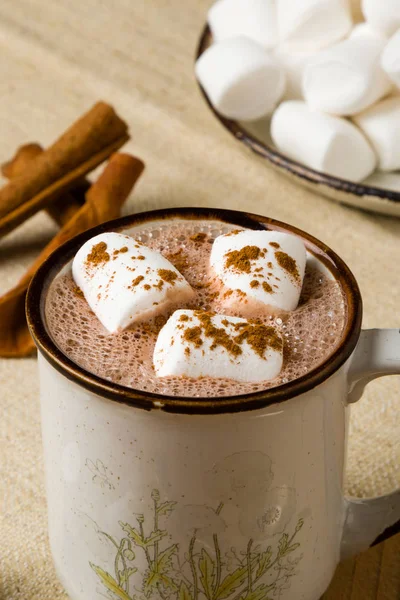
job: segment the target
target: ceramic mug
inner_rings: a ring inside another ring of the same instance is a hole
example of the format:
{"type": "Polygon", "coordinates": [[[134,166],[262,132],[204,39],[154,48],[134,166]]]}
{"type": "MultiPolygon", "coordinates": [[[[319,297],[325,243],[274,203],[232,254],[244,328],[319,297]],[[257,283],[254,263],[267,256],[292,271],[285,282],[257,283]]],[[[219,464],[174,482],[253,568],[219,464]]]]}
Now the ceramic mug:
{"type": "Polygon", "coordinates": [[[27,312],[28,324],[39,351],[42,424],[46,472],[50,542],[57,573],[72,600],[111,598],[126,600],[270,600],[318,600],[328,586],[340,559],[367,548],[381,533],[400,518],[400,490],[383,497],[360,500],[343,497],[343,484],[349,404],[358,400],[366,383],[379,376],[400,373],[400,335],[398,330],[361,330],[362,303],[356,280],[341,259],[317,239],[290,226],[263,217],[222,210],[182,209],[157,211],[119,219],[82,234],[56,251],[40,268],[28,291],[27,312]],[[301,378],[269,390],[241,396],[210,399],[168,397],[129,389],[94,376],[73,363],[56,347],[46,328],[43,309],[49,284],[71,260],[80,246],[91,237],[107,230],[134,233],[134,228],[159,219],[168,224],[171,219],[214,219],[250,228],[284,230],[301,237],[320,268],[338,280],[347,299],[348,317],[341,344],[324,363],[301,378]]]}

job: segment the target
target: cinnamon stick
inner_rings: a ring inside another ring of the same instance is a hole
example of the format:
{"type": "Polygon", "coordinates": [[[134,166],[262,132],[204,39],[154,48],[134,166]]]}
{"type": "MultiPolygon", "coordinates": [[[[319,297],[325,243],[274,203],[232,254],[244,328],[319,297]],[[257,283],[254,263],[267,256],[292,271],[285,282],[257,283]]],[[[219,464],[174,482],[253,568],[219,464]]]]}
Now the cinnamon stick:
{"type": "MultiPolygon", "coordinates": [[[[91,185],[87,180],[83,180],[80,184],[73,188],[73,192],[60,192],[60,197],[51,205],[47,207],[46,211],[56,224],[61,227],[68,222],[75,212],[80,209],[85,200],[85,194],[91,185]]],[[[26,171],[27,168],[31,168],[35,159],[44,152],[43,148],[37,143],[28,143],[19,148],[12,159],[1,165],[1,172],[3,176],[9,179],[13,179],[26,171]]]]}
{"type": "Polygon", "coordinates": [[[17,286],[0,298],[0,357],[26,357],[34,352],[35,348],[26,323],[25,312],[25,297],[30,282],[35,272],[43,262],[56,248],[76,235],[94,226],[119,216],[121,208],[144,169],[144,165],[141,160],[126,154],[118,153],[113,155],[102,173],[86,194],[86,202],[72,218],[56,235],[44,249],[20,281],[17,286]]]}
{"type": "Polygon", "coordinates": [[[112,107],[100,101],[94,107],[67,130],[59,139],[36,159],[34,169],[30,169],[18,176],[3,187],[0,191],[0,237],[9,232],[38,211],[49,206],[60,193],[60,190],[67,191],[80,179],[106,159],[129,139],[126,123],[119,118],[112,107]]]}

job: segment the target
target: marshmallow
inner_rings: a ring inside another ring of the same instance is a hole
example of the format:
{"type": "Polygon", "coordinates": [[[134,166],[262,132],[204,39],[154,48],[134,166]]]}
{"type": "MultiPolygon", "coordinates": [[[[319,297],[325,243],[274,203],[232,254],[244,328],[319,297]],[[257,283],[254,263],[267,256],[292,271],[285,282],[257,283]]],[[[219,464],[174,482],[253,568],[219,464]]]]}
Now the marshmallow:
{"type": "Polygon", "coordinates": [[[210,9],[208,15],[208,22],[215,42],[239,36],[245,36],[260,44],[266,48],[272,48],[278,43],[278,34],[276,8],[276,0],[218,0],[210,9]]]}
{"type": "Polygon", "coordinates": [[[218,236],[215,240],[212,247],[210,258],[210,264],[213,270],[228,292],[223,293],[222,297],[225,305],[234,308],[238,307],[251,313],[258,308],[275,308],[288,311],[296,309],[299,299],[304,275],[306,260],[306,251],[303,242],[296,236],[279,232],[262,230],[245,230],[218,236]]]}
{"type": "Polygon", "coordinates": [[[400,179],[397,172],[391,172],[393,173],[378,171],[376,171],[363,182],[366,185],[378,188],[382,188],[386,190],[400,192],[400,179]]]}
{"type": "Polygon", "coordinates": [[[313,169],[327,174],[357,182],[365,178],[375,169],[377,161],[374,152],[366,139],[356,126],[344,119],[312,111],[303,101],[289,101],[281,104],[275,112],[271,122],[271,136],[278,149],[287,156],[313,169]]]}
{"type": "Polygon", "coordinates": [[[303,92],[306,101],[312,109],[340,116],[354,115],[368,107],[390,92],[392,84],[380,65],[380,56],[385,44],[384,40],[372,35],[359,35],[342,42],[314,56],[306,66],[303,77],[303,92]]]}
{"type": "Polygon", "coordinates": [[[396,85],[400,89],[400,28],[393,36],[389,41],[385,48],[381,57],[381,65],[383,69],[389,77],[396,85]]]}
{"type": "Polygon", "coordinates": [[[362,11],[366,21],[373,27],[388,36],[391,36],[400,26],[400,4],[399,0],[362,0],[362,11]]]}
{"type": "Polygon", "coordinates": [[[284,93],[285,83],[285,76],[277,61],[266,52],[263,47],[251,40],[244,37],[236,37],[214,44],[203,53],[196,63],[196,74],[210,101],[216,110],[225,117],[244,121],[259,119],[271,112],[284,93]]]}
{"type": "Polygon", "coordinates": [[[382,101],[356,116],[354,120],[369,140],[375,150],[378,157],[378,168],[383,171],[390,171],[400,169],[400,97],[392,97],[382,101]]]}
{"type": "Polygon", "coordinates": [[[345,37],[349,32],[352,26],[352,19],[347,0],[278,0],[278,24],[280,41],[290,45],[295,50],[314,51],[332,44],[345,37]]]}
{"type": "Polygon", "coordinates": [[[387,42],[387,37],[380,31],[374,28],[369,24],[365,22],[357,24],[353,29],[350,34],[349,39],[361,36],[366,36],[378,38],[384,42],[387,42]]]}
{"type": "Polygon", "coordinates": [[[270,380],[278,376],[281,370],[283,361],[283,343],[281,335],[271,326],[267,326],[260,323],[250,322],[246,319],[192,310],[179,310],[174,312],[160,332],[154,349],[153,362],[157,377],[174,376],[184,376],[192,378],[206,377],[223,378],[250,382],[270,380]]]}
{"type": "Polygon", "coordinates": [[[111,333],[122,330],[134,322],[149,318],[169,308],[176,302],[186,301],[194,296],[193,290],[184,278],[169,261],[158,252],[151,249],[129,236],[117,233],[103,233],[89,240],[80,249],[73,260],[72,271],[74,281],[81,290],[90,307],[104,327],[111,333]]]}
{"type": "Polygon", "coordinates": [[[284,45],[280,45],[274,51],[274,55],[284,70],[286,78],[286,88],[283,99],[286,100],[299,99],[303,99],[302,80],[304,69],[315,53],[296,51],[292,51],[284,45]]]}

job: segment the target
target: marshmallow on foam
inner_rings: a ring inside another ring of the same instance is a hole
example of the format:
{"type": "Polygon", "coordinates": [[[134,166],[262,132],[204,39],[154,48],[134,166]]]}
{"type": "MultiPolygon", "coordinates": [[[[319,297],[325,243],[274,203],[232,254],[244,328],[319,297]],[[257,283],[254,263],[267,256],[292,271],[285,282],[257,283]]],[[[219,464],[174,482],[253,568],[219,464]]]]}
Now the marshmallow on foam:
{"type": "Polygon", "coordinates": [[[395,96],[386,99],[364,111],[355,117],[354,120],[369,140],[375,150],[378,157],[378,168],[382,171],[392,171],[400,169],[400,96],[395,96]]]}
{"type": "Polygon", "coordinates": [[[392,37],[387,44],[382,54],[381,59],[381,65],[383,69],[392,81],[395,83],[398,88],[400,88],[400,28],[392,37]]]}
{"type": "Polygon", "coordinates": [[[389,36],[393,35],[398,28],[400,28],[400,4],[399,0],[362,0],[362,11],[366,21],[374,28],[389,36]]]}
{"type": "Polygon", "coordinates": [[[289,101],[281,104],[274,113],[271,123],[271,136],[278,149],[291,158],[315,170],[353,181],[361,181],[371,174],[377,163],[375,153],[365,137],[357,127],[345,119],[312,111],[303,101],[289,101]]]}
{"type": "Polygon", "coordinates": [[[392,87],[391,81],[383,70],[380,64],[380,57],[385,45],[385,40],[377,35],[368,35],[358,34],[315,55],[308,63],[303,73],[303,89],[304,97],[311,109],[340,116],[349,116],[354,115],[368,107],[389,93],[392,87]]]}
{"type": "Polygon", "coordinates": [[[83,293],[86,300],[96,316],[106,329],[111,333],[122,330],[134,322],[149,318],[171,307],[174,303],[188,300],[194,296],[193,290],[184,278],[169,261],[158,252],[147,247],[130,236],[112,232],[100,234],[86,242],[80,249],[73,260],[72,271],[74,281],[83,293]]]}
{"type": "Polygon", "coordinates": [[[277,61],[259,44],[245,37],[235,37],[214,44],[201,55],[196,64],[196,75],[214,108],[222,115],[228,118],[247,121],[260,119],[270,113],[283,95],[285,87],[285,76],[283,70],[277,61]]]}
{"type": "Polygon", "coordinates": [[[208,22],[215,42],[239,36],[245,36],[260,44],[266,48],[272,48],[277,44],[278,38],[276,8],[276,0],[219,0],[213,4],[208,13],[208,22]]]}
{"type": "Polygon", "coordinates": [[[283,361],[283,343],[281,335],[271,326],[250,322],[245,319],[201,311],[187,310],[178,310],[173,313],[158,335],[153,357],[155,372],[158,377],[173,376],[226,378],[241,381],[251,382],[271,380],[278,376],[281,370],[283,361]]]}
{"type": "Polygon", "coordinates": [[[279,0],[277,4],[278,12],[278,24],[280,41],[291,46],[293,50],[314,51],[330,45],[345,37],[349,32],[352,26],[352,20],[349,6],[347,0],[279,0]]]}
{"type": "Polygon", "coordinates": [[[274,308],[288,311],[296,309],[300,297],[306,262],[306,252],[305,247],[301,239],[293,235],[274,231],[258,230],[245,230],[218,236],[214,241],[210,257],[210,265],[226,290],[221,294],[225,304],[233,308],[238,307],[249,312],[257,308],[274,308]]]}

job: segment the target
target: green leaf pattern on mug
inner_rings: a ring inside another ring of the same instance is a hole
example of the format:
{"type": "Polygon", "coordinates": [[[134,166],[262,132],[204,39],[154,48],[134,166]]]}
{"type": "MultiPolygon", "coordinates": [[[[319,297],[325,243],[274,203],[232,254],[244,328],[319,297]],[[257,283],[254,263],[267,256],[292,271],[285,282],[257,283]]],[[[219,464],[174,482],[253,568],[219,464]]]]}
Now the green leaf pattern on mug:
{"type": "Polygon", "coordinates": [[[110,574],[106,572],[102,569],[90,563],[90,565],[99,577],[106,588],[110,591],[114,593],[116,597],[122,600],[131,600],[131,597],[119,586],[117,582],[110,574]]]}
{"type": "Polygon", "coordinates": [[[178,600],[193,600],[192,597],[192,596],[188,588],[188,587],[184,581],[182,581],[180,586],[179,591],[178,600]]]}
{"type": "Polygon", "coordinates": [[[201,551],[201,555],[199,561],[200,581],[205,594],[207,598],[212,598],[213,594],[215,575],[215,562],[204,548],[201,551]]]}
{"type": "MultiPolygon", "coordinates": [[[[124,600],[277,600],[291,585],[291,581],[297,574],[297,568],[302,558],[299,536],[304,524],[304,518],[298,518],[293,529],[288,529],[294,517],[295,503],[295,491],[291,488],[274,488],[268,491],[258,478],[250,474],[248,481],[264,493],[264,505],[256,502],[254,515],[239,514],[239,528],[242,533],[248,532],[250,536],[244,548],[223,548],[223,536],[226,526],[223,516],[227,499],[225,493],[216,508],[200,505],[181,505],[173,500],[162,501],[159,490],[153,489],[149,503],[151,518],[142,513],[135,515],[136,523],[118,522],[124,535],[119,541],[104,531],[98,530],[114,547],[113,572],[109,573],[100,566],[90,563],[91,567],[110,598],[124,600]],[[175,535],[179,535],[180,542],[176,543],[175,535]],[[137,562],[140,554],[143,562],[137,562]]],[[[229,485],[245,498],[244,482],[232,467],[237,464],[232,456],[216,466],[229,480],[229,485]]],[[[270,459],[258,452],[246,459],[258,458],[258,469],[267,474],[269,488],[273,478],[270,459]]],[[[215,477],[216,467],[210,474],[215,477]]]]}

